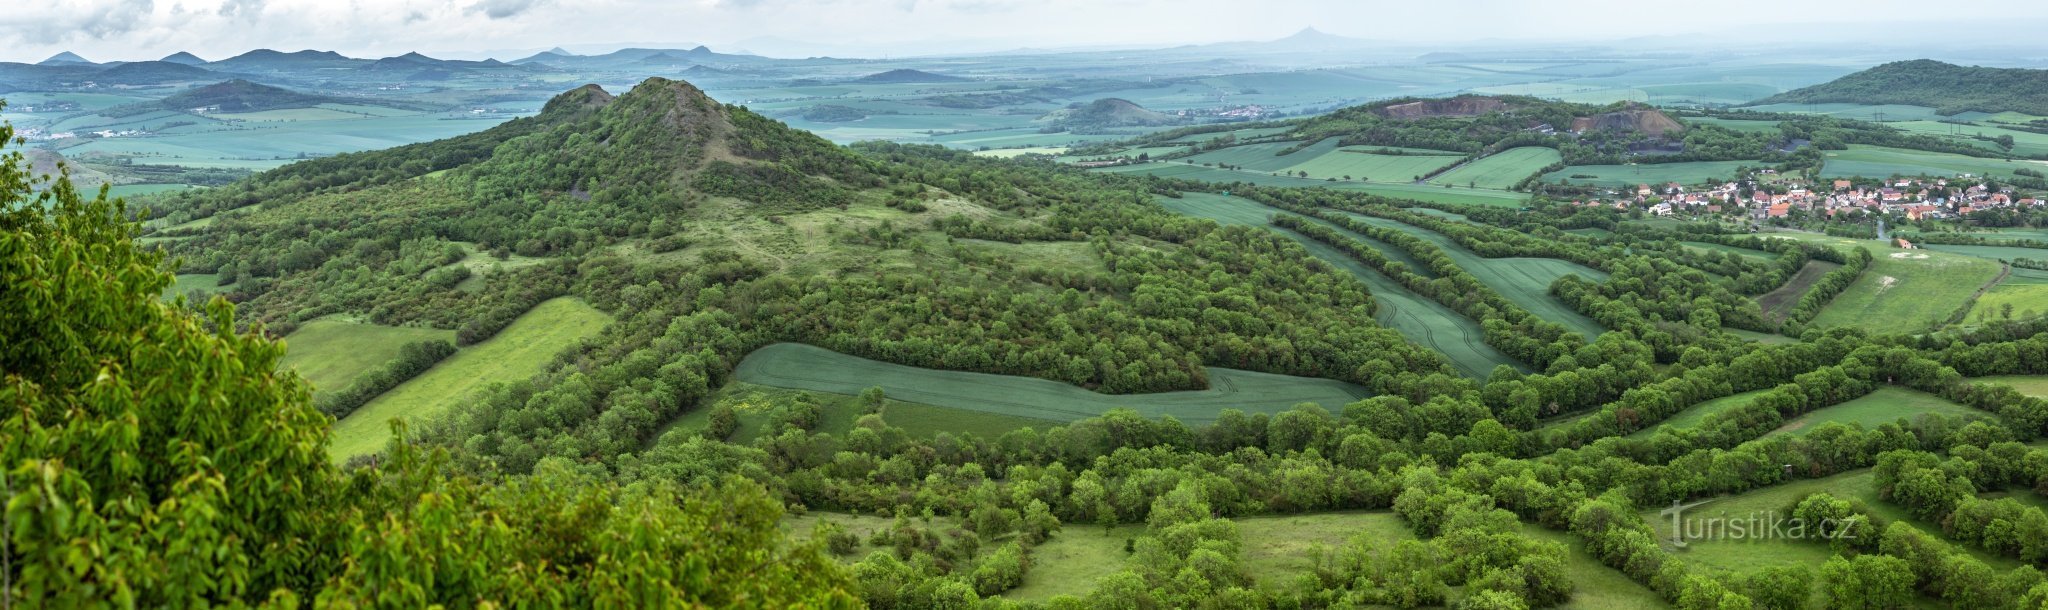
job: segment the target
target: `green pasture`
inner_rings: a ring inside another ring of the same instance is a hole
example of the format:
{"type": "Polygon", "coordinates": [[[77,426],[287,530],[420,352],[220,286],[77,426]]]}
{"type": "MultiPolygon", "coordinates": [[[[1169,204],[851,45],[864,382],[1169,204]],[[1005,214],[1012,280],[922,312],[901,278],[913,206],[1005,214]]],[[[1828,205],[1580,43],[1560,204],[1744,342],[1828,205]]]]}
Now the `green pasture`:
{"type": "Polygon", "coordinates": [[[1976,302],[1965,320],[1966,324],[1975,323],[1981,320],[1992,320],[2003,319],[2009,305],[2012,319],[2024,319],[2048,315],[2048,271],[2018,268],[2011,269],[2006,279],[1981,296],[1976,302]]]}
{"type": "Polygon", "coordinates": [[[1296,173],[1306,172],[1309,178],[1318,179],[1337,177],[1341,179],[1380,182],[1411,183],[1418,177],[1459,161],[1464,156],[1452,154],[1423,155],[1415,154],[1377,154],[1375,147],[1344,147],[1322,153],[1318,156],[1287,167],[1285,171],[1296,173]]]}
{"type": "Polygon", "coordinates": [[[1999,275],[2002,265],[1986,259],[1928,250],[1903,251],[1879,246],[1871,248],[1875,256],[1872,264],[1856,282],[1837,296],[1812,322],[1818,326],[1853,326],[1877,333],[1911,332],[1930,329],[1946,322],[1957,311],[1966,305],[1975,293],[1999,275]]]}
{"type": "Polygon", "coordinates": [[[1901,419],[1912,420],[1920,415],[1929,413],[1953,416],[1987,416],[1991,414],[1957,404],[1929,393],[1893,386],[1883,386],[1867,395],[1847,402],[1818,409],[1792,419],[1768,436],[1798,434],[1815,426],[1830,422],[1859,425],[1868,430],[1901,419]]]}
{"type": "Polygon", "coordinates": [[[1659,428],[1668,427],[1681,430],[1694,427],[1703,422],[1710,415],[1747,404],[1768,390],[1758,390],[1712,399],[1695,404],[1684,409],[1655,425],[1631,433],[1628,438],[1648,438],[1654,435],[1659,428]]]}
{"type": "Polygon", "coordinates": [[[600,331],[611,321],[610,316],[577,299],[564,297],[543,302],[524,314],[492,338],[464,348],[418,376],[382,394],[333,425],[330,455],[337,463],[354,456],[378,452],[389,438],[388,421],[394,418],[419,419],[433,417],[466,400],[490,384],[515,381],[535,375],[561,350],[600,331]]]}
{"type": "Polygon", "coordinates": [[[1277,413],[1302,403],[1318,403],[1332,410],[1370,395],[1364,388],[1336,381],[1208,367],[1210,389],[1135,395],[1104,395],[1064,383],[1027,377],[919,368],[871,360],[803,344],[781,343],[762,348],[744,358],[735,371],[735,379],[760,385],[855,395],[869,387],[881,387],[887,395],[909,402],[1016,417],[1063,422],[1098,416],[1114,408],[1129,408],[1150,419],[1171,415],[1190,424],[1210,423],[1222,409],[1277,413]]]}
{"type": "MultiPolygon", "coordinates": [[[[676,418],[659,437],[667,439],[670,434],[696,434],[708,427],[710,412],[722,406],[732,406],[741,424],[729,440],[744,444],[767,433],[775,433],[770,428],[775,416],[772,406],[790,404],[801,396],[816,401],[821,407],[821,418],[815,430],[840,435],[851,430],[859,418],[867,413],[866,406],[857,395],[782,388],[734,380],[695,407],[676,418]]],[[[983,439],[995,439],[1010,431],[1026,428],[1044,428],[1061,423],[1048,420],[934,406],[885,397],[881,415],[884,421],[918,438],[930,438],[942,432],[958,435],[970,434],[983,439]]]]}
{"type": "Polygon", "coordinates": [[[1990,137],[2009,136],[2015,141],[2009,152],[2017,156],[2036,157],[2048,154],[2048,135],[1981,124],[1961,125],[1932,120],[1888,122],[1889,126],[1913,133],[1939,137],[1997,152],[2008,151],[1994,142],[1978,139],[1974,136],[1990,137]]]}
{"type": "MultiPolygon", "coordinates": [[[[1483,342],[1483,331],[1476,322],[1433,300],[1413,292],[1340,250],[1296,233],[1270,226],[1270,219],[1280,211],[1242,198],[1201,193],[1186,193],[1180,198],[1159,198],[1165,206],[1178,213],[1210,219],[1222,224],[1265,227],[1279,232],[1301,243],[1312,255],[1348,272],[1368,286],[1376,304],[1375,316],[1380,325],[1401,333],[1412,342],[1435,350],[1442,354],[1465,376],[1484,379],[1497,365],[1505,364],[1526,371],[1525,366],[1483,342]]],[[[1413,261],[1412,256],[1404,250],[1380,244],[1355,234],[1350,234],[1398,260],[1413,261]]]]}
{"type": "Polygon", "coordinates": [[[1759,161],[1696,161],[1669,163],[1645,163],[1621,165],[1586,165],[1570,166],[1545,174],[1542,179],[1546,183],[1564,182],[1610,188],[1628,188],[1644,184],[1659,186],[1672,182],[1688,185],[1704,184],[1710,179],[1732,180],[1738,167],[1759,167],[1759,161]]]}
{"type": "Polygon", "coordinates": [[[1548,166],[1559,162],[1563,159],[1557,150],[1545,147],[1526,146],[1507,150],[1480,159],[1430,179],[1429,183],[1459,187],[1472,186],[1478,188],[1504,189],[1511,187],[1548,166]]]}
{"type": "Polygon", "coordinates": [[[1687,241],[1681,243],[1686,247],[1701,251],[1724,252],[1761,260],[1773,260],[1778,257],[1778,253],[1710,242],[1704,242],[1687,241]]]}
{"type": "Polygon", "coordinates": [[[1590,339],[1606,330],[1588,317],[1572,309],[1549,292],[1550,285],[1558,278],[1571,273],[1588,280],[1598,282],[1607,280],[1606,273],[1571,262],[1545,258],[1484,258],[1440,233],[1396,221],[1351,213],[1352,218],[1370,224],[1404,231],[1437,245],[1459,266],[1510,301],[1522,306],[1540,318],[1561,324],[1590,339]]]}
{"type": "Polygon", "coordinates": [[[1220,184],[1245,183],[1263,186],[1312,188],[1330,188],[1361,191],[1383,196],[1438,203],[1519,208],[1526,204],[1529,194],[1502,190],[1464,188],[1392,183],[1370,183],[1277,176],[1268,172],[1227,170],[1188,164],[1183,159],[1166,162],[1155,162],[1106,168],[1096,171],[1157,175],[1162,177],[1204,181],[1220,184]]]}
{"type": "Polygon", "coordinates": [[[314,387],[316,392],[344,388],[361,374],[396,359],[402,346],[413,342],[431,340],[454,341],[455,331],[428,328],[387,326],[334,319],[321,319],[306,322],[284,338],[287,353],[280,363],[282,368],[295,370],[314,387]]]}
{"type": "Polygon", "coordinates": [[[1855,120],[1875,121],[1881,113],[1886,122],[1943,119],[1932,107],[1904,105],[1876,105],[1845,103],[1780,103],[1743,107],[1744,111],[1820,114],[1855,120]]]}
{"type": "Polygon", "coordinates": [[[1954,154],[1852,144],[1848,150],[1826,151],[1822,175],[1827,178],[1855,177],[1882,178],[1894,175],[1947,177],[1968,174],[1978,176],[1996,175],[2010,177],[2015,169],[2028,168],[2039,170],[2048,169],[2048,165],[2032,161],[1972,157],[1954,154]]]}
{"type": "Polygon", "coordinates": [[[2025,395],[2041,397],[2048,397],[2048,375],[2018,375],[2014,376],[2000,376],[1976,378],[1970,381],[1992,384],[2008,385],[2025,395]]]}

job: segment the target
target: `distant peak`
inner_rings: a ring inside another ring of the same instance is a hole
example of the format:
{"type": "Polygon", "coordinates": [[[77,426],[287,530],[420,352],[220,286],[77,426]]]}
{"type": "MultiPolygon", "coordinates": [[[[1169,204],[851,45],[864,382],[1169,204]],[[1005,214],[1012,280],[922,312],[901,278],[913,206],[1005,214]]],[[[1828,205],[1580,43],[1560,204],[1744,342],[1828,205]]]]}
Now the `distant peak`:
{"type": "Polygon", "coordinates": [[[40,63],[44,65],[73,63],[84,64],[94,63],[70,51],[65,51],[52,56],[40,63]]]}
{"type": "Polygon", "coordinates": [[[542,52],[546,54],[562,56],[575,56],[575,54],[560,47],[555,47],[542,52]]]}

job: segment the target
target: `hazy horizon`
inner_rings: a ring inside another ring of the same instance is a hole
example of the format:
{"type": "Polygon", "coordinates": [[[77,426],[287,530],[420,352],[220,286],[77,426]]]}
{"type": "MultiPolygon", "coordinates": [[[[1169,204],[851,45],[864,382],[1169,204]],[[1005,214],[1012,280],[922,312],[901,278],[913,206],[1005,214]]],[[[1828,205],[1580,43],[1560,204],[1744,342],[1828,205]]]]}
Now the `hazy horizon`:
{"type": "Polygon", "coordinates": [[[1940,16],[1928,17],[1917,2],[1824,0],[1787,6],[1761,0],[1731,0],[1706,11],[1680,3],[1578,0],[1534,6],[1502,0],[1463,0],[1424,4],[1311,0],[1271,0],[1250,11],[1243,3],[1203,0],[1088,3],[1073,0],[695,0],[673,4],[641,0],[469,0],[441,3],[412,0],[357,0],[344,4],[306,0],[78,0],[56,4],[38,4],[0,16],[0,61],[33,63],[67,50],[96,62],[153,60],[183,50],[213,61],[259,48],[332,50],[354,57],[386,57],[416,51],[448,59],[515,58],[556,46],[579,52],[603,52],[621,47],[707,45],[715,50],[785,57],[824,55],[871,57],[989,53],[1017,49],[1139,48],[1278,39],[1306,28],[1398,47],[1450,47],[1485,43],[1615,46],[1649,49],[1741,50],[1737,43],[1791,45],[1838,42],[1859,53],[1891,49],[1987,47],[2024,44],[2024,33],[2048,21],[2048,12],[2035,3],[2012,0],[1962,0],[1946,3],[1940,16]],[[1994,31],[2011,35],[1973,35],[1960,42],[1873,37],[1894,26],[1924,32],[1942,23],[1981,28],[1982,15],[1999,15],[1994,31]],[[1455,29],[1412,27],[1424,21],[1457,25],[1455,29]],[[1885,47],[1856,43],[1884,39],[1885,47]]]}

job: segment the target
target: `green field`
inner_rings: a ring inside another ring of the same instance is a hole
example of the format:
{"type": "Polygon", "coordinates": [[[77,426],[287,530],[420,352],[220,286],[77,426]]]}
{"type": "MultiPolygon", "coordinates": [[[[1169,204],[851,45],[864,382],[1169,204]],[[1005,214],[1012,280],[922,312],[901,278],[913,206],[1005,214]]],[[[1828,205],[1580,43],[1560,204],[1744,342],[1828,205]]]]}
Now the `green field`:
{"type": "MultiPolygon", "coordinates": [[[[1242,198],[1201,193],[1188,193],[1179,198],[1160,198],[1162,203],[1176,212],[1210,219],[1223,224],[1266,227],[1278,231],[1302,244],[1312,255],[1350,273],[1369,287],[1376,304],[1375,317],[1381,325],[1401,333],[1412,342],[1435,350],[1442,354],[1465,376],[1484,379],[1496,366],[1504,364],[1526,370],[1525,366],[1483,342],[1483,332],[1476,322],[1437,302],[1414,292],[1335,248],[1293,232],[1271,227],[1269,221],[1279,211],[1242,198]]],[[[1394,260],[1414,260],[1405,250],[1388,246],[1375,246],[1394,260]]],[[[1361,236],[1350,234],[1355,238],[1375,244],[1361,236]]]]}
{"type": "Polygon", "coordinates": [[[1774,321],[1782,322],[1790,315],[1791,311],[1822,277],[1843,265],[1836,263],[1810,259],[1798,272],[1783,285],[1773,291],[1756,297],[1757,302],[1765,314],[1774,321]]]}
{"type": "Polygon", "coordinates": [[[2048,375],[2018,376],[2003,376],[1976,378],[1971,381],[2012,386],[2016,390],[2023,394],[2031,396],[2048,397],[2048,375]]]}
{"type": "Polygon", "coordinates": [[[1697,161],[1670,163],[1649,163],[1626,165],[1588,165],[1570,166],[1544,175],[1543,182],[1554,184],[1563,181],[1571,183],[1611,188],[1623,188],[1646,184],[1656,186],[1672,182],[1688,185],[1704,184],[1710,178],[1728,180],[1733,178],[1739,166],[1757,167],[1760,163],[1752,161],[1697,161]]]}
{"type": "Polygon", "coordinates": [[[1416,184],[1351,182],[1276,176],[1269,172],[1225,170],[1185,164],[1183,159],[1169,162],[1156,162],[1105,168],[1099,171],[1114,173],[1136,173],[1225,184],[1240,182],[1263,186],[1342,189],[1362,191],[1378,195],[1439,203],[1521,208],[1526,202],[1529,194],[1492,189],[1449,188],[1416,184]]]}
{"type": "Polygon", "coordinates": [[[888,396],[909,402],[1015,417],[1064,422],[1098,416],[1114,408],[1129,408],[1148,418],[1172,416],[1191,424],[1209,423],[1224,409],[1276,413],[1309,401],[1334,411],[1369,394],[1364,388],[1344,382],[1208,367],[1210,389],[1134,395],[1104,395],[1064,383],[1027,377],[919,368],[859,358],[808,345],[781,342],[755,351],[742,360],[734,374],[737,380],[760,385],[855,395],[869,387],[881,387],[888,396]]]}
{"type": "Polygon", "coordinates": [[[1980,176],[1993,175],[2011,177],[2014,169],[2029,168],[2036,170],[2048,170],[2048,166],[2040,162],[2020,160],[2015,161],[1904,149],[1851,144],[1848,150],[1827,152],[1822,174],[1826,178],[1852,177],[1856,176],[1878,178],[1900,175],[1955,176],[1965,174],[1980,176]]]}
{"type": "Polygon", "coordinates": [[[1836,297],[1812,322],[1817,326],[1852,326],[1875,332],[1910,332],[1932,328],[1947,321],[1956,311],[1965,306],[1976,292],[2000,275],[2000,263],[1979,258],[1921,250],[1910,252],[1873,249],[1876,257],[1862,277],[1836,297]]]}
{"type": "Polygon", "coordinates": [[[1518,147],[1490,155],[1430,179],[1432,184],[1495,189],[1510,188],[1549,165],[1561,162],[1562,157],[1557,150],[1545,147],[1518,147]]]}
{"type": "Polygon", "coordinates": [[[1286,168],[1288,172],[1306,172],[1309,178],[1319,179],[1332,177],[1348,180],[1409,183],[1420,176],[1457,162],[1462,157],[1454,155],[1375,154],[1371,147],[1346,147],[1327,152],[1317,157],[1286,168]]]}
{"type": "Polygon", "coordinates": [[[1666,426],[1676,429],[1685,429],[1695,427],[1704,421],[1710,415],[1746,404],[1768,389],[1736,394],[1720,398],[1704,401],[1686,408],[1654,426],[1637,431],[1629,435],[1629,438],[1647,438],[1654,435],[1658,428],[1666,426]]]}
{"type": "MultiPolygon", "coordinates": [[[[790,389],[733,381],[677,418],[656,437],[663,437],[673,430],[694,435],[708,426],[710,413],[720,406],[731,406],[739,417],[740,425],[729,440],[744,444],[768,432],[774,413],[763,405],[787,404],[803,395],[820,404],[822,417],[814,430],[842,435],[850,430],[867,409],[857,395],[790,389]]],[[[1048,420],[941,407],[886,398],[880,414],[884,421],[917,438],[930,438],[943,431],[954,435],[971,434],[983,439],[995,439],[1008,432],[1024,428],[1043,428],[1059,423],[1048,420]]]]}
{"type": "Polygon", "coordinates": [[[294,369],[318,391],[343,389],[362,373],[395,359],[404,343],[431,340],[454,340],[455,331],[425,328],[388,326],[329,319],[305,322],[284,339],[288,350],[281,362],[283,368],[294,369]]]}
{"type": "Polygon", "coordinates": [[[181,274],[176,276],[174,282],[163,291],[163,298],[167,300],[173,299],[179,296],[196,296],[194,303],[201,302],[212,294],[220,291],[217,274],[181,274]]]}
{"type": "Polygon", "coordinates": [[[1852,326],[1875,332],[1914,332],[1926,330],[1947,320],[1965,305],[1976,292],[1998,276],[2001,268],[1999,263],[1981,258],[1930,250],[1901,251],[1881,241],[1848,239],[1803,232],[1764,232],[1765,237],[1788,239],[1827,245],[1846,252],[1860,246],[1872,250],[1873,262],[1860,279],[1836,297],[1813,321],[1814,326],[1852,326]]]}
{"type": "Polygon", "coordinates": [[[1901,105],[1873,105],[1846,103],[1780,103],[1741,108],[1749,111],[1821,114],[1856,120],[1876,121],[1881,113],[1885,122],[1941,119],[1932,107],[1901,105]]]}
{"type": "Polygon", "coordinates": [[[1750,120],[1703,117],[1684,117],[1683,121],[1688,124],[1711,125],[1741,132],[1754,133],[1763,133],[1780,131],[1780,121],[1766,120],[1750,120]]]}
{"type": "Polygon", "coordinates": [[[975,152],[976,155],[1000,158],[1011,158],[1027,154],[1060,155],[1068,151],[1069,147],[1026,147],[1022,148],[994,149],[975,152]]]}
{"type": "Polygon", "coordinates": [[[1564,275],[1574,274],[1591,281],[1606,281],[1606,273],[1571,262],[1545,258],[1484,258],[1442,234],[1396,221],[1351,213],[1352,218],[1374,225],[1405,231],[1437,245],[1458,265],[1510,301],[1520,305],[1540,318],[1564,325],[1568,329],[1582,334],[1589,340],[1606,331],[1597,322],[1569,307],[1550,293],[1550,285],[1564,275]]]}
{"type": "Polygon", "coordinates": [[[1979,124],[1971,125],[1960,125],[1931,120],[1891,122],[1886,125],[1906,131],[1950,139],[1967,145],[1976,146],[1995,152],[2003,152],[2007,150],[1990,141],[1977,139],[1973,136],[1993,137],[2006,136],[2013,138],[2014,144],[2009,153],[2017,156],[2036,157],[2048,154],[2048,135],[1979,124]]]}
{"type": "Polygon", "coordinates": [[[372,400],[333,425],[330,455],[337,463],[354,456],[378,452],[389,438],[388,421],[393,418],[417,419],[435,416],[492,383],[515,381],[537,374],[558,352],[584,338],[593,336],[611,321],[611,317],[575,298],[563,297],[540,303],[489,340],[464,348],[423,373],[372,400]]]}
{"type": "Polygon", "coordinates": [[[1827,422],[1861,425],[1866,430],[1901,419],[1911,420],[1920,414],[1931,413],[1954,416],[1989,416],[1987,413],[1954,403],[1931,394],[1893,386],[1884,386],[1863,397],[1812,411],[1789,421],[1769,435],[1794,434],[1827,422]]]}
{"type": "Polygon", "coordinates": [[[1697,250],[1706,251],[1726,252],[1760,260],[1773,260],[1779,257],[1778,253],[1710,242],[1701,242],[1687,241],[1681,243],[1686,246],[1697,250]]]}
{"type": "Polygon", "coordinates": [[[1966,319],[1965,323],[1974,323],[1980,320],[2001,319],[2005,317],[2006,306],[2010,305],[2011,317],[2016,320],[2048,315],[2048,271],[2018,268],[2011,268],[2008,277],[1978,299],[1966,319]]]}

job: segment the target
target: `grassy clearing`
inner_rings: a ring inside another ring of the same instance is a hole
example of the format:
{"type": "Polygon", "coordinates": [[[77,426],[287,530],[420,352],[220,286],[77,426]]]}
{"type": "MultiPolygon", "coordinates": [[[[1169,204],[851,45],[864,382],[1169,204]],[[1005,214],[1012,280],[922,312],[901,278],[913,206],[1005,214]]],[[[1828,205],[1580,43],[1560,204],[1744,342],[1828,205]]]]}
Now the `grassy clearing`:
{"type": "MultiPolygon", "coordinates": [[[[1161,198],[1162,203],[1176,212],[1210,219],[1220,223],[1271,228],[1301,243],[1312,255],[1350,273],[1368,286],[1376,303],[1375,318],[1382,326],[1396,330],[1413,342],[1439,351],[1465,376],[1484,379],[1495,366],[1503,364],[1526,370],[1523,365],[1483,342],[1483,333],[1477,323],[1433,300],[1411,291],[1339,250],[1293,232],[1270,227],[1269,220],[1279,211],[1242,198],[1200,193],[1189,193],[1180,198],[1161,198]]],[[[1405,250],[1383,245],[1351,233],[1397,260],[1413,261],[1405,250]]]]}
{"type": "Polygon", "coordinates": [[[1723,244],[1708,242],[1698,242],[1689,241],[1680,243],[1695,250],[1725,252],[1761,260],[1774,260],[1779,256],[1777,253],[1723,244]]]}
{"type": "Polygon", "coordinates": [[[1861,398],[1809,412],[1786,423],[1768,436],[1791,434],[1828,422],[1862,425],[1866,430],[1904,418],[1910,421],[1919,415],[1931,413],[1954,416],[1989,416],[1984,412],[1951,402],[1931,394],[1897,387],[1885,386],[1861,398]]]}
{"type": "Polygon", "coordinates": [[[220,291],[218,274],[180,274],[175,276],[174,282],[165,288],[162,296],[166,301],[181,296],[191,296],[195,297],[193,302],[201,302],[212,294],[220,291]]]}
{"type": "Polygon", "coordinates": [[[1805,266],[1782,286],[1756,298],[1764,313],[1772,320],[1783,321],[1797,305],[1800,299],[1826,274],[1842,266],[1840,264],[1816,260],[1810,260],[1805,266]]]}
{"type": "Polygon", "coordinates": [[[1872,249],[1876,255],[1870,268],[1853,284],[1834,299],[1813,321],[1818,326],[1854,326],[1874,332],[1908,332],[1929,329],[1943,323],[1980,289],[2000,275],[2000,263],[1979,258],[1923,250],[1905,251],[1872,249]]]}
{"type": "Polygon", "coordinates": [[[1592,281],[1605,281],[1608,274],[1572,262],[1543,258],[1487,258],[1481,257],[1442,234],[1396,221],[1374,217],[1352,214],[1352,218],[1371,224],[1405,231],[1431,242],[1444,250],[1454,262],[1488,286],[1541,318],[1564,325],[1590,339],[1605,331],[1598,323],[1569,307],[1549,292],[1550,284],[1564,275],[1575,274],[1592,281]]]}
{"type": "Polygon", "coordinates": [[[1660,185],[1671,182],[1689,185],[1705,183],[1709,178],[1732,179],[1738,167],[1760,165],[1754,161],[1699,161],[1691,162],[1620,165],[1586,165],[1570,166],[1544,175],[1542,180],[1547,183],[1565,182],[1611,188],[1633,187],[1641,184],[1660,185]]]}
{"type": "Polygon", "coordinates": [[[1488,156],[1430,179],[1431,184],[1503,189],[1511,187],[1546,167],[1562,160],[1561,154],[1555,149],[1544,147],[1518,147],[1488,156]]]}
{"type": "Polygon", "coordinates": [[[1169,162],[1156,162],[1121,166],[1096,170],[1113,173],[1138,173],[1224,184],[1240,182],[1266,186],[1314,188],[1329,188],[1361,191],[1384,196],[1439,203],[1520,208],[1527,202],[1528,194],[1502,190],[1392,183],[1372,183],[1353,181],[1310,179],[1274,175],[1270,172],[1229,170],[1186,164],[1183,159],[1169,162]]]}
{"type": "Polygon", "coordinates": [[[1410,154],[1392,155],[1375,153],[1379,149],[1372,147],[1345,147],[1326,152],[1316,157],[1288,167],[1282,171],[1298,174],[1306,172],[1308,178],[1319,179],[1335,177],[1345,180],[1410,183],[1419,177],[1457,162],[1463,155],[1446,154],[1426,155],[1410,154]]]}
{"type": "Polygon", "coordinates": [[[2042,169],[2041,164],[2023,160],[2015,161],[1865,145],[1851,145],[1847,151],[1827,151],[1822,173],[1825,178],[1835,178],[1859,176],[1877,178],[1895,175],[1919,176],[1993,175],[2011,177],[2015,169],[2025,168],[2042,169]]]}
{"type": "MultiPolygon", "coordinates": [[[[1837,497],[1861,502],[1871,514],[1884,521],[1907,521],[1922,531],[1942,539],[1942,529],[1939,525],[1915,520],[1899,506],[1879,499],[1872,470],[1864,469],[1817,479],[1799,480],[1746,493],[1718,498],[1684,511],[1687,519],[1710,519],[1719,517],[1730,521],[1774,513],[1787,519],[1795,502],[1815,493],[1828,493],[1837,497]]],[[[1674,548],[1669,543],[1673,530],[1672,518],[1658,513],[1665,507],[1656,507],[1642,512],[1669,551],[1690,561],[1731,573],[1745,574],[1764,567],[1805,566],[1817,573],[1820,565],[1835,554],[1823,540],[1756,539],[1689,540],[1686,548],[1674,548]]],[[[2001,572],[2017,568],[2017,562],[2001,556],[1994,556],[1972,547],[1951,544],[1952,548],[1963,550],[2001,572]]]]}
{"type": "Polygon", "coordinates": [[[745,357],[736,369],[735,379],[761,385],[856,395],[868,387],[881,387],[888,396],[924,404],[1015,417],[1065,422],[1096,416],[1115,408],[1131,408],[1149,419],[1170,415],[1190,424],[1209,423],[1224,409],[1276,413],[1308,401],[1335,410],[1370,394],[1364,388],[1343,382],[1209,367],[1210,389],[1135,395],[1103,395],[1072,385],[1035,378],[919,368],[865,359],[807,345],[785,343],[767,346],[745,357]]]}
{"type": "Polygon", "coordinates": [[[1760,390],[1736,394],[1699,403],[1682,410],[1656,425],[1627,435],[1631,438],[1647,438],[1654,435],[1658,428],[1666,426],[1676,429],[1685,429],[1697,426],[1710,415],[1743,405],[1769,390],[1760,390]]]}
{"type": "Polygon", "coordinates": [[[1730,328],[1724,328],[1725,332],[1749,341],[1753,341],[1766,344],[1780,344],[1797,342],[1797,339],[1774,333],[1766,333],[1730,328]]]}
{"type": "Polygon", "coordinates": [[[1346,511],[1334,512],[1237,518],[1243,545],[1243,565],[1256,582],[1271,586],[1283,586],[1291,576],[1312,571],[1319,553],[1334,551],[1356,536],[1367,535],[1389,545],[1396,541],[1415,539],[1413,532],[1398,516],[1388,511],[1346,511]]]}
{"type": "MultiPolygon", "coordinates": [[[[695,434],[708,427],[709,414],[718,407],[731,406],[739,416],[740,426],[729,440],[744,445],[768,430],[774,414],[768,405],[788,404],[803,396],[820,403],[822,416],[815,430],[841,435],[852,429],[856,421],[867,411],[856,395],[781,388],[736,381],[728,384],[694,408],[680,416],[657,436],[665,439],[670,433],[695,434]]],[[[918,438],[930,438],[942,431],[956,435],[971,434],[984,439],[994,439],[1010,431],[1026,428],[1046,428],[1062,422],[940,407],[886,398],[880,414],[884,421],[918,438]]]]}
{"type": "Polygon", "coordinates": [[[1671,607],[1653,591],[1629,578],[1624,574],[1602,563],[1583,548],[1583,544],[1569,534],[1525,524],[1520,533],[1528,537],[1564,544],[1568,549],[1565,561],[1565,570],[1575,586],[1571,599],[1558,606],[1561,610],[1629,610],[1671,607]]]}
{"type": "Polygon", "coordinates": [[[395,359],[403,345],[413,342],[439,339],[453,342],[455,331],[425,328],[387,326],[334,319],[321,319],[305,323],[285,338],[287,352],[281,363],[282,368],[294,369],[318,391],[343,389],[360,374],[395,359]]]}
{"type": "Polygon", "coordinates": [[[330,456],[337,462],[379,450],[389,436],[387,421],[396,417],[418,419],[437,415],[492,383],[514,381],[539,373],[558,351],[582,339],[596,334],[611,321],[610,316],[575,298],[565,297],[542,302],[489,340],[465,348],[425,372],[370,401],[333,426],[330,456]]]}
{"type": "Polygon", "coordinates": [[[2012,386],[2015,390],[2030,396],[2048,397],[2048,375],[2038,375],[2034,376],[1999,376],[1978,378],[1971,380],[1977,382],[2012,386]]]}
{"type": "Polygon", "coordinates": [[[2013,268],[2007,278],[1980,297],[1975,303],[1966,318],[1966,323],[1972,323],[1982,320],[2004,319],[2008,307],[2014,319],[2031,318],[2048,313],[2048,271],[2013,268]]]}

